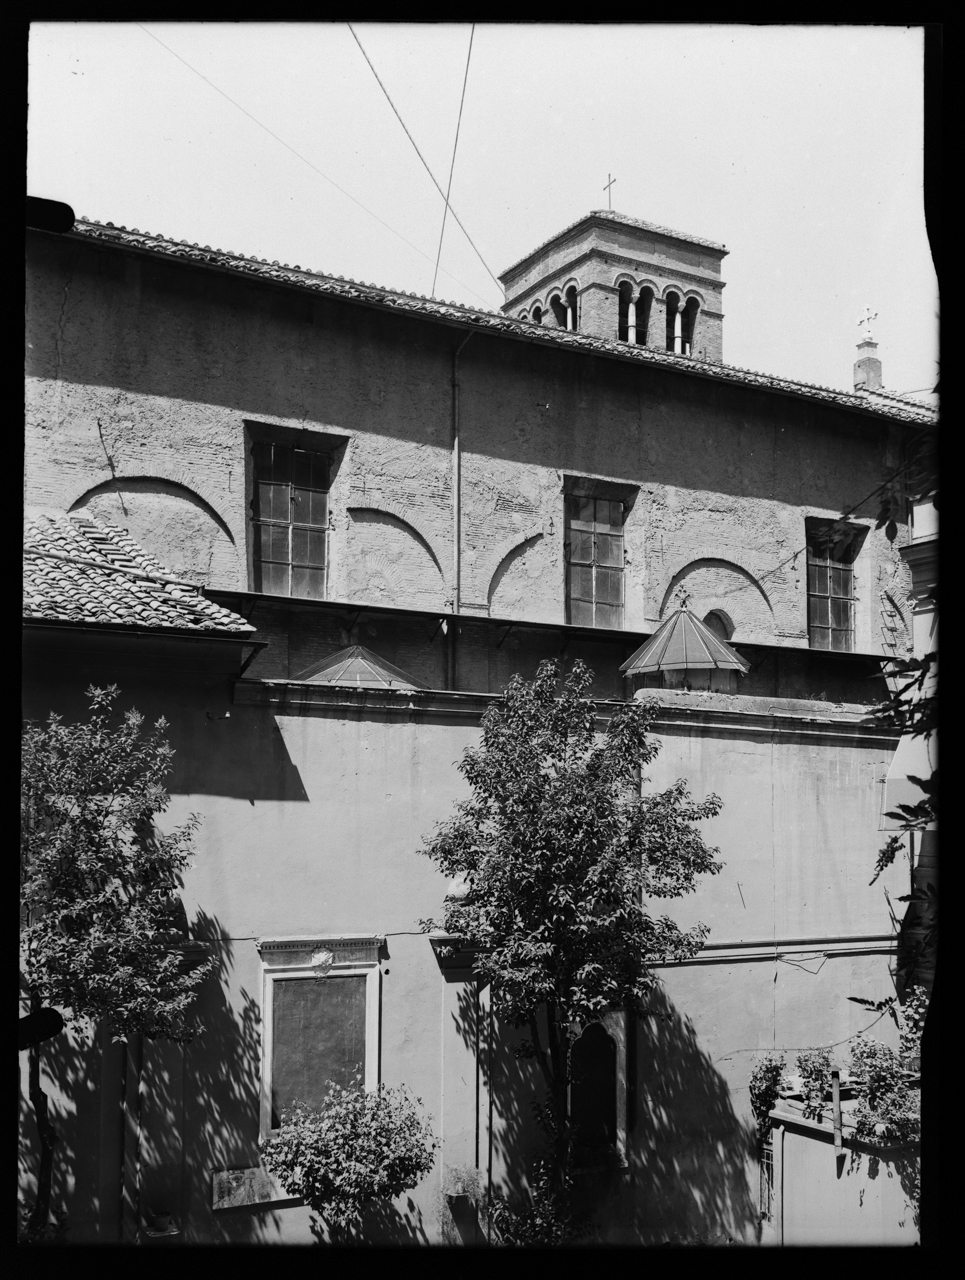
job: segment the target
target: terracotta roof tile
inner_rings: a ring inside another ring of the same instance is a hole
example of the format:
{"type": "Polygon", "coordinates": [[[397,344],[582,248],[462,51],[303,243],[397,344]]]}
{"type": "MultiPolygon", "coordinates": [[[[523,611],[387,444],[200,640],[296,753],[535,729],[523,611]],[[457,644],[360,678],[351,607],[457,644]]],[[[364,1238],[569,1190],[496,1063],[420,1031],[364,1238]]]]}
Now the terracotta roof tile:
{"type": "Polygon", "coordinates": [[[108,623],[118,625],[251,635],[256,629],[239,616],[207,600],[194,585],[179,582],[118,527],[103,525],[88,515],[36,514],[25,519],[23,616],[27,619],[108,623]]]}

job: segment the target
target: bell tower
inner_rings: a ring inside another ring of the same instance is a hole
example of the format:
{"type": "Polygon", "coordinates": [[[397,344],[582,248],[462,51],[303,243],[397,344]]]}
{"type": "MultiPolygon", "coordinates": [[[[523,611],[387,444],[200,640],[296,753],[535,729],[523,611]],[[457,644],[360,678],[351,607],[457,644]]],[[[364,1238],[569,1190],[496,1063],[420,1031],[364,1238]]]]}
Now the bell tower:
{"type": "Polygon", "coordinates": [[[722,296],[721,263],[728,250],[722,245],[613,212],[598,209],[545,242],[499,276],[505,294],[504,313],[517,318],[705,361],[722,362],[722,296]]]}

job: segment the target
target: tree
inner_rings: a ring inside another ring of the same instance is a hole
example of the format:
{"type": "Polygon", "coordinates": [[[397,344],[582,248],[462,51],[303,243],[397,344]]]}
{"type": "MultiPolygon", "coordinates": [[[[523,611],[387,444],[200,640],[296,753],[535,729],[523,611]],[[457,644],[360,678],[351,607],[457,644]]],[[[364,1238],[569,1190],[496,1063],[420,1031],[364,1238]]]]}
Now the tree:
{"type": "Polygon", "coordinates": [[[562,1195],[567,1187],[573,1134],[569,1105],[572,1045],[583,1029],[609,1010],[629,1009],[645,1012],[655,962],[689,958],[699,950],[708,931],[702,924],[684,931],[668,918],[651,915],[646,899],[677,897],[694,889],[699,875],[718,872],[720,864],[692,824],[720,812],[718,797],[693,802],[682,780],[660,794],[641,795],[640,768],[655,757],[659,746],[647,735],[657,706],[634,701],[619,707],[598,735],[596,706],[588,697],[593,675],[579,660],[563,680],[558,662],[544,662],[530,683],[515,675],[501,699],[492,703],[483,716],[481,746],[466,751],[459,767],[473,793],[422,848],[445,875],[463,880],[466,896],[447,900],[444,929],[478,949],[473,966],[478,979],[491,984],[494,1011],[512,1026],[530,1031],[518,1053],[538,1061],[548,1093],[553,1187],[562,1195]]]}
{"type": "MultiPolygon", "coordinates": [[[[196,818],[166,835],[153,825],[170,800],[161,782],[170,769],[173,751],[162,736],[167,726],[162,717],[145,735],[142,716],[132,709],[114,726],[111,712],[120,690],[89,688],[90,720],[68,726],[52,712],[44,726],[28,722],[22,734],[20,987],[34,1016],[50,1005],[60,1010],[65,1024],[89,1031],[105,1022],[116,1041],[136,1034],[187,1043],[195,1032],[188,1015],[195,991],[214,963],[206,959],[187,973],[178,943],[185,941],[187,921],[177,894],[189,859],[196,818]]],[[[29,1047],[29,1093],[42,1143],[37,1196],[27,1232],[28,1239],[43,1239],[49,1214],[56,1131],[48,1118],[48,1100],[40,1085],[41,1041],[29,1047]]]]}
{"type": "Polygon", "coordinates": [[[368,1092],[359,1084],[347,1089],[331,1083],[319,1107],[314,1109],[296,1101],[280,1115],[280,1128],[260,1142],[264,1165],[292,1195],[302,1198],[338,1232],[355,1222],[369,1202],[393,1198],[414,1187],[431,1171],[438,1142],[406,1092],[382,1086],[368,1092]]]}

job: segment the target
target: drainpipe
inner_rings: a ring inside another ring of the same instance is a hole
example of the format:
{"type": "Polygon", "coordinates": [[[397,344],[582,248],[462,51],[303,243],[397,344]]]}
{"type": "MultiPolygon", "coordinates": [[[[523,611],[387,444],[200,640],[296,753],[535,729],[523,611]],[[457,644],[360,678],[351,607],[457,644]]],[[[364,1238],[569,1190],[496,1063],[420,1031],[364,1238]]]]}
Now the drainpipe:
{"type": "Polygon", "coordinates": [[[834,1149],[836,1158],[843,1155],[842,1115],[840,1093],[840,1072],[837,1068],[831,1071],[832,1091],[832,1102],[834,1137],[834,1149]]]}
{"type": "MultiPolygon", "coordinates": [[[[461,611],[461,446],[460,438],[458,362],[461,352],[473,335],[471,330],[453,352],[452,381],[452,500],[453,522],[453,587],[452,611],[455,616],[461,611]]],[[[448,658],[448,687],[454,690],[456,679],[456,624],[454,619],[449,639],[448,658]]]]}

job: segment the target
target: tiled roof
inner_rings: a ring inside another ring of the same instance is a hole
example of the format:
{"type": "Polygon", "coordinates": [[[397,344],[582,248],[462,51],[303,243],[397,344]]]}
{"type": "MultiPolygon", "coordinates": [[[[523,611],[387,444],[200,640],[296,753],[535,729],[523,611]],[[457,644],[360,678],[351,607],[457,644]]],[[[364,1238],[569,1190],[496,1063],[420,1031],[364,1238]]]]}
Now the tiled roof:
{"type": "Polygon", "coordinates": [[[102,524],[87,515],[33,514],[25,519],[23,618],[245,635],[256,629],[239,616],[205,599],[196,585],[176,579],[119,528],[102,524]]]}
{"type": "Polygon", "coordinates": [[[325,296],[433,318],[543,345],[679,370],[689,375],[789,394],[811,401],[830,403],[877,417],[925,425],[936,420],[935,410],[903,401],[893,404],[871,404],[865,396],[696,359],[576,332],[550,328],[492,311],[432,299],[273,262],[198,245],[81,218],[75,221],[73,234],[164,257],[299,287],[325,296]]]}
{"type": "Polygon", "coordinates": [[[584,216],[552,236],[507,268],[498,277],[502,280],[530,258],[538,254],[547,246],[560,239],[591,218],[598,218],[634,227],[714,250],[723,254],[729,253],[724,245],[699,237],[651,223],[609,210],[595,210],[584,216]]]}

